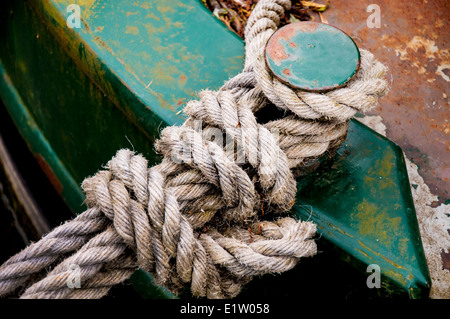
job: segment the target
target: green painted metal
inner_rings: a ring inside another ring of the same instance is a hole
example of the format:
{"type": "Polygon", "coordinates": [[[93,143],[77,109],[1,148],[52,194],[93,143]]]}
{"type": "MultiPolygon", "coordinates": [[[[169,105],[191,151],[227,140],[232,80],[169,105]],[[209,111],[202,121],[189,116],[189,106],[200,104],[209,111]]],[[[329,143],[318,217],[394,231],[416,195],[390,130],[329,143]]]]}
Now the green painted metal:
{"type": "Polygon", "coordinates": [[[360,56],[359,49],[351,38],[342,31],[330,25],[309,21],[288,24],[275,32],[268,41],[265,52],[266,61],[273,74],[279,79],[292,87],[309,91],[321,92],[341,87],[351,80],[358,70],[360,63],[360,56]]]}
{"type": "Polygon", "coordinates": [[[306,178],[299,180],[297,200],[293,211],[301,218],[308,218],[317,224],[321,234],[335,245],[345,251],[352,252],[352,256],[367,265],[375,264],[379,266],[383,274],[408,291],[411,298],[427,296],[430,282],[427,266],[423,251],[402,150],[397,145],[371,130],[358,121],[352,121],[347,140],[338,150],[336,155],[331,161],[324,163],[306,178]]]}
{"type": "MultiPolygon", "coordinates": [[[[79,186],[85,177],[93,174],[121,148],[133,148],[148,159],[150,166],[162,160],[154,151],[154,142],[163,126],[183,123],[183,116],[177,112],[203,88],[217,89],[227,79],[241,70],[244,52],[243,42],[216,20],[199,1],[109,1],[103,0],[73,1],[81,6],[81,29],[67,27],[66,20],[71,13],[65,10],[72,1],[39,0],[26,2],[7,0],[0,3],[0,21],[5,21],[0,31],[0,94],[17,127],[58,191],[75,213],[83,211],[83,195],[79,186]]],[[[396,145],[353,120],[348,138],[333,160],[325,161],[314,173],[299,178],[299,192],[293,213],[300,218],[314,220],[318,225],[324,250],[347,262],[364,275],[368,264],[379,264],[382,274],[382,288],[377,291],[383,296],[406,295],[413,298],[426,297],[429,291],[430,280],[419,236],[416,218],[401,150],[396,145]]],[[[139,271],[132,276],[133,285],[145,297],[175,297],[163,289],[154,286],[150,274],[139,271]]],[[[285,277],[286,292],[296,295],[299,290],[290,289],[293,280],[288,273],[285,277]]],[[[249,289],[267,281],[265,276],[253,281],[249,289]]],[[[278,294],[268,289],[267,295],[278,294]]]]}

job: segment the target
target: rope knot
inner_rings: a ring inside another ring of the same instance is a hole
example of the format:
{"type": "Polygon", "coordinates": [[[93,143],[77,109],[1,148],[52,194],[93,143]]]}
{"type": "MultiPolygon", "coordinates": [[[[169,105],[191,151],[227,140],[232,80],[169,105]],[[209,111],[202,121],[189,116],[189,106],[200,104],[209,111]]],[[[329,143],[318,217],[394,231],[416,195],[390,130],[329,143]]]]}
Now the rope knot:
{"type": "Polygon", "coordinates": [[[195,138],[202,142],[196,131],[186,127],[170,127],[163,131],[157,147],[166,157],[183,142],[187,144],[190,155],[194,157],[188,170],[181,173],[176,170],[187,163],[177,164],[167,161],[159,166],[147,169],[147,162],[143,157],[128,150],[121,150],[106,165],[107,170],[101,171],[92,177],[86,178],[82,185],[86,195],[86,202],[89,207],[100,207],[107,218],[113,221],[114,228],[125,243],[135,251],[138,266],[143,269],[155,273],[156,282],[177,292],[186,283],[191,282],[192,293],[197,296],[232,296],[240,290],[241,285],[249,280],[252,276],[272,272],[280,272],[292,268],[299,258],[315,254],[315,243],[311,240],[316,227],[310,223],[281,221],[274,223],[266,223],[266,226],[275,230],[277,234],[276,239],[266,238],[263,234],[250,238],[237,227],[225,227],[230,237],[221,235],[217,227],[213,227],[205,232],[199,227],[207,224],[190,223],[189,217],[182,213],[184,204],[177,197],[184,199],[181,189],[189,179],[189,172],[196,174],[200,173],[204,176],[195,180],[209,184],[212,187],[234,187],[223,194],[225,203],[215,209],[222,210],[221,218],[233,223],[244,222],[243,217],[250,218],[254,215],[254,187],[247,174],[238,166],[221,153],[222,149],[212,142],[210,146],[221,158],[205,153],[206,147],[196,145],[195,138]],[[222,265],[226,270],[218,269],[216,265],[222,265]],[[221,263],[225,257],[228,267],[221,263]],[[216,283],[222,288],[217,291],[216,283]],[[254,260],[252,264],[248,264],[248,260],[254,260]]]}

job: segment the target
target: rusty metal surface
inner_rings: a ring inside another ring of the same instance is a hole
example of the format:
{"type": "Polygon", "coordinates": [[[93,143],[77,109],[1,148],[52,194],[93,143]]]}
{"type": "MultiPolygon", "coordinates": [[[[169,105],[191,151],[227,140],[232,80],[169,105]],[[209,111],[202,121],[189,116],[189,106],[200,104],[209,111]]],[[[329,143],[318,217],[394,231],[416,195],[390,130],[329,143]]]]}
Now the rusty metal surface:
{"type": "MultiPolygon", "coordinates": [[[[333,1],[325,16],[329,23],[337,26],[353,37],[359,47],[368,49],[389,67],[389,74],[391,85],[389,94],[380,101],[380,105],[372,114],[380,115],[387,128],[387,137],[402,147],[407,157],[419,166],[419,173],[434,195],[438,195],[438,201],[434,202],[433,207],[443,203],[450,204],[450,137],[450,122],[449,91],[450,73],[449,28],[450,2],[445,0],[415,0],[400,2],[394,2],[386,0],[368,1],[346,0],[348,1],[333,1]],[[380,28],[369,28],[366,21],[372,13],[366,8],[373,3],[380,7],[380,28]]],[[[450,270],[449,254],[442,252],[442,267],[450,270]]]]}
{"type": "Polygon", "coordinates": [[[348,0],[346,1],[332,1],[330,7],[324,14],[329,23],[337,26],[353,37],[359,47],[368,49],[389,67],[391,85],[389,94],[380,101],[380,107],[371,113],[381,115],[387,128],[387,137],[402,147],[408,158],[419,166],[419,171],[432,193],[440,197],[436,205],[450,201],[450,141],[449,137],[450,131],[449,85],[450,79],[449,24],[450,2],[445,0],[415,0],[400,2],[394,2],[385,0],[369,1],[348,0]],[[381,18],[380,28],[369,28],[366,22],[371,13],[366,10],[370,4],[377,4],[380,8],[381,18]]]}

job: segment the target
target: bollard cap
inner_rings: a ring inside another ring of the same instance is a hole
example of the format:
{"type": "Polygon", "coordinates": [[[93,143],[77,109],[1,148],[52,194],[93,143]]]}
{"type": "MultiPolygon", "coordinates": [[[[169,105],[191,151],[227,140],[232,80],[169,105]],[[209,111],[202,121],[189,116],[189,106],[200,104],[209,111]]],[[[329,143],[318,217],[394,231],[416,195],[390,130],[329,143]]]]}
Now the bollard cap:
{"type": "Polygon", "coordinates": [[[360,52],[352,38],[342,31],[332,26],[316,22],[306,21],[288,24],[275,32],[268,41],[265,50],[265,56],[268,67],[276,78],[293,88],[313,92],[323,92],[342,87],[354,77],[359,69],[360,63],[360,52]]]}

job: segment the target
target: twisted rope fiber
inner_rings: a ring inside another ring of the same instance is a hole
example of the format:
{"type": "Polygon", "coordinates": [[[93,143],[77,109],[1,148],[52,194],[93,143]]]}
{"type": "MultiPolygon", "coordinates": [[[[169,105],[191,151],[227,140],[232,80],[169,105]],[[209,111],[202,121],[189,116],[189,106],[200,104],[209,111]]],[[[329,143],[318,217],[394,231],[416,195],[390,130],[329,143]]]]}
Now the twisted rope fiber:
{"type": "Polygon", "coordinates": [[[270,273],[281,273],[294,267],[302,257],[314,256],[317,247],[313,239],[316,229],[314,223],[298,221],[288,217],[265,221],[258,216],[265,212],[275,215],[289,210],[294,203],[296,184],[291,170],[338,147],[346,137],[349,119],[358,111],[366,111],[376,106],[377,100],[387,89],[384,66],[365,50],[361,50],[361,65],[358,74],[346,87],[322,94],[293,90],[271,76],[265,64],[263,56],[265,44],[278,27],[281,18],[290,7],[290,0],[259,0],[246,26],[246,58],[243,72],[226,82],[218,91],[205,90],[199,93],[199,100],[188,102],[184,111],[189,117],[181,127],[165,127],[155,148],[165,156],[160,164],[149,168],[146,159],[128,150],[119,150],[103,170],[83,182],[88,209],[77,217],[63,224],[4,263],[0,268],[0,296],[6,296],[23,287],[21,298],[101,298],[115,285],[124,281],[138,268],[153,273],[157,284],[177,293],[188,283],[194,297],[234,298],[252,277],[270,273]],[[257,122],[254,113],[272,103],[286,112],[285,117],[262,124],[257,122]],[[228,152],[217,139],[217,130],[232,137],[234,146],[238,144],[242,146],[241,162],[236,161],[237,154],[228,152]],[[81,288],[69,288],[67,284],[72,272],[71,265],[79,265],[81,288]],[[56,264],[50,272],[45,273],[45,269],[56,264]]]}

